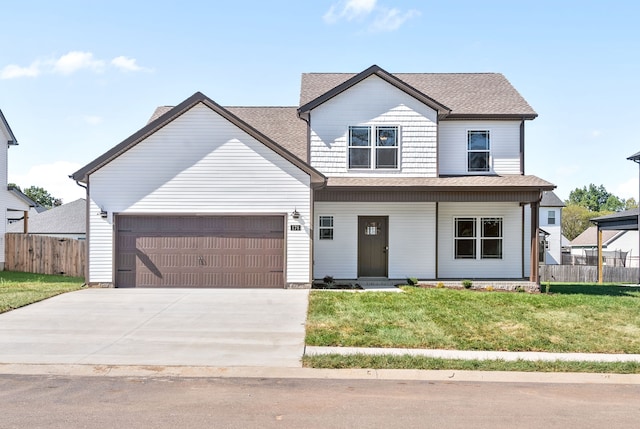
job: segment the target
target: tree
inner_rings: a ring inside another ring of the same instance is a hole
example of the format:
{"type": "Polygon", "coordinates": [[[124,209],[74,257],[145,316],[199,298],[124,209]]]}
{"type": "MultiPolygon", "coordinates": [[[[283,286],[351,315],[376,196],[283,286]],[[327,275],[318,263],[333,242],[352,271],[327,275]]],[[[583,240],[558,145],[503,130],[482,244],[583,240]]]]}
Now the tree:
{"type": "MultiPolygon", "coordinates": [[[[35,202],[46,208],[51,208],[62,204],[62,200],[54,197],[47,191],[43,187],[31,186],[24,189],[23,193],[35,202]]],[[[20,190],[21,188],[11,183],[9,186],[13,185],[16,189],[20,190]]]]}
{"type": "Polygon", "coordinates": [[[577,188],[572,191],[571,192],[567,201],[567,205],[576,205],[584,207],[592,212],[615,211],[620,211],[625,209],[625,200],[622,199],[608,192],[603,185],[597,186],[590,184],[589,187],[577,188]]]}
{"type": "Polygon", "coordinates": [[[578,236],[590,226],[590,219],[598,216],[598,213],[591,212],[588,208],[575,204],[570,204],[562,209],[562,233],[567,239],[572,240],[578,236]]]}
{"type": "Polygon", "coordinates": [[[626,200],[625,201],[625,210],[633,209],[634,208],[638,208],[638,204],[635,199],[635,198],[632,197],[626,200]]]}

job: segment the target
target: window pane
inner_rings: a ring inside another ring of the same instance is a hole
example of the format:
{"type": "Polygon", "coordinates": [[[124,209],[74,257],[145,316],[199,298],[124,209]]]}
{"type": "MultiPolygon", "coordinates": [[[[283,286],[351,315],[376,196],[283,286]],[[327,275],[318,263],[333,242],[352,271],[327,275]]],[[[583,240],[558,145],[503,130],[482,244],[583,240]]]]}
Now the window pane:
{"type": "Polygon", "coordinates": [[[555,211],[551,210],[552,211],[548,211],[548,222],[546,222],[550,225],[555,224],[555,211]]]}
{"type": "Polygon", "coordinates": [[[397,146],[397,127],[377,127],[377,146],[397,146]]]}
{"type": "Polygon", "coordinates": [[[349,146],[370,146],[370,127],[350,127],[350,137],[349,146]]]}
{"type": "Polygon", "coordinates": [[[319,239],[322,240],[333,240],[333,229],[331,228],[320,228],[319,231],[319,239]]]}
{"type": "Polygon", "coordinates": [[[484,259],[502,259],[502,239],[483,239],[481,245],[482,249],[481,250],[481,257],[484,259]]]}
{"type": "Polygon", "coordinates": [[[349,148],[349,168],[370,168],[370,158],[371,154],[369,148],[349,148]]]}
{"type": "Polygon", "coordinates": [[[333,216],[320,216],[319,219],[319,226],[322,227],[333,227],[333,216]]]}
{"type": "Polygon", "coordinates": [[[489,152],[468,152],[468,171],[489,171],[489,152]]]}
{"type": "Polygon", "coordinates": [[[455,220],[456,226],[455,237],[475,237],[475,219],[471,218],[459,218],[455,220]]]}
{"type": "Polygon", "coordinates": [[[482,218],[482,237],[502,237],[502,219],[496,218],[482,218]]]}
{"type": "Polygon", "coordinates": [[[475,259],[476,255],[476,239],[455,239],[455,259],[475,259]]]}
{"type": "Polygon", "coordinates": [[[489,131],[468,131],[468,150],[490,150],[489,143],[489,131]]]}
{"type": "Polygon", "coordinates": [[[397,168],[397,148],[377,148],[376,151],[376,168],[397,168]]]}

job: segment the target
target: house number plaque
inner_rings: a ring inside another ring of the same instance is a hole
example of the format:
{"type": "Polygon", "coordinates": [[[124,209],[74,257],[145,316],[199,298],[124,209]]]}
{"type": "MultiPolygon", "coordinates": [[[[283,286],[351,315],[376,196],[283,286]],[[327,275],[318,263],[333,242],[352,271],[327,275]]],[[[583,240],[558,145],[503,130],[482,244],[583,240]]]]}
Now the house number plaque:
{"type": "Polygon", "coordinates": [[[290,225],[290,230],[293,231],[301,231],[301,225],[290,225]]]}

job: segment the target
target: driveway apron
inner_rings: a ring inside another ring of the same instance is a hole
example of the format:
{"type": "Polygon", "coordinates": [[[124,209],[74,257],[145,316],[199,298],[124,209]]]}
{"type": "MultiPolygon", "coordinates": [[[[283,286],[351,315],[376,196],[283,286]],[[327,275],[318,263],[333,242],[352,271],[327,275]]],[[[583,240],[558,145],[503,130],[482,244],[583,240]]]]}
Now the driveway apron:
{"type": "Polygon", "coordinates": [[[146,365],[247,366],[300,367],[303,353],[308,290],[256,289],[86,289],[61,295],[18,309],[0,314],[0,363],[146,365]]]}

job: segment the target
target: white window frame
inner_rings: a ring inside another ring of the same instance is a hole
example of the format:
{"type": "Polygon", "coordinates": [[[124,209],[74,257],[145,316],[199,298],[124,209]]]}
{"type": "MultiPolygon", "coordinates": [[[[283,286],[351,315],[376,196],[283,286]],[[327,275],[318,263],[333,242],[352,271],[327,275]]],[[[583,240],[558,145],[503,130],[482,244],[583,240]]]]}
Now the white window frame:
{"type": "Polygon", "coordinates": [[[457,260],[500,260],[504,259],[504,218],[500,216],[455,216],[453,219],[453,258],[457,260]],[[457,242],[461,240],[473,240],[474,244],[474,248],[473,257],[459,256],[457,250],[457,242]],[[483,243],[488,240],[497,240],[500,244],[500,249],[499,256],[483,256],[483,243]],[[473,236],[458,236],[458,221],[470,221],[473,221],[473,236]],[[484,227],[485,221],[493,221],[498,220],[500,225],[499,230],[499,236],[485,236],[484,227]]]}
{"type": "Polygon", "coordinates": [[[467,129],[466,136],[466,157],[465,161],[466,165],[466,170],[468,173],[479,174],[488,174],[492,172],[491,140],[491,134],[492,134],[490,129],[467,129]],[[486,169],[479,170],[470,168],[470,155],[473,153],[487,153],[487,164],[486,169]],[[487,136],[487,149],[470,149],[469,146],[472,133],[485,133],[487,136]]]}
{"type": "Polygon", "coordinates": [[[556,225],[556,211],[554,210],[549,210],[547,216],[547,225],[556,225]]]}
{"type": "Polygon", "coordinates": [[[401,145],[401,130],[400,126],[392,124],[381,124],[377,125],[359,125],[349,126],[347,134],[347,169],[354,171],[391,171],[400,169],[401,145]],[[367,128],[369,137],[369,146],[355,146],[351,144],[351,133],[353,128],[367,128]],[[369,167],[351,166],[351,150],[365,150],[365,147],[369,152],[369,167]],[[396,165],[393,167],[378,167],[378,150],[390,151],[388,150],[395,150],[396,156],[396,165]],[[379,129],[395,129],[396,135],[396,146],[383,146],[379,145],[379,129]]]}
{"type": "Polygon", "coordinates": [[[329,241],[334,239],[334,215],[319,215],[318,218],[318,240],[325,240],[329,241]],[[329,235],[325,237],[323,235],[323,231],[328,231],[329,235]],[[329,225],[323,225],[323,220],[327,220],[329,223],[329,225]]]}

